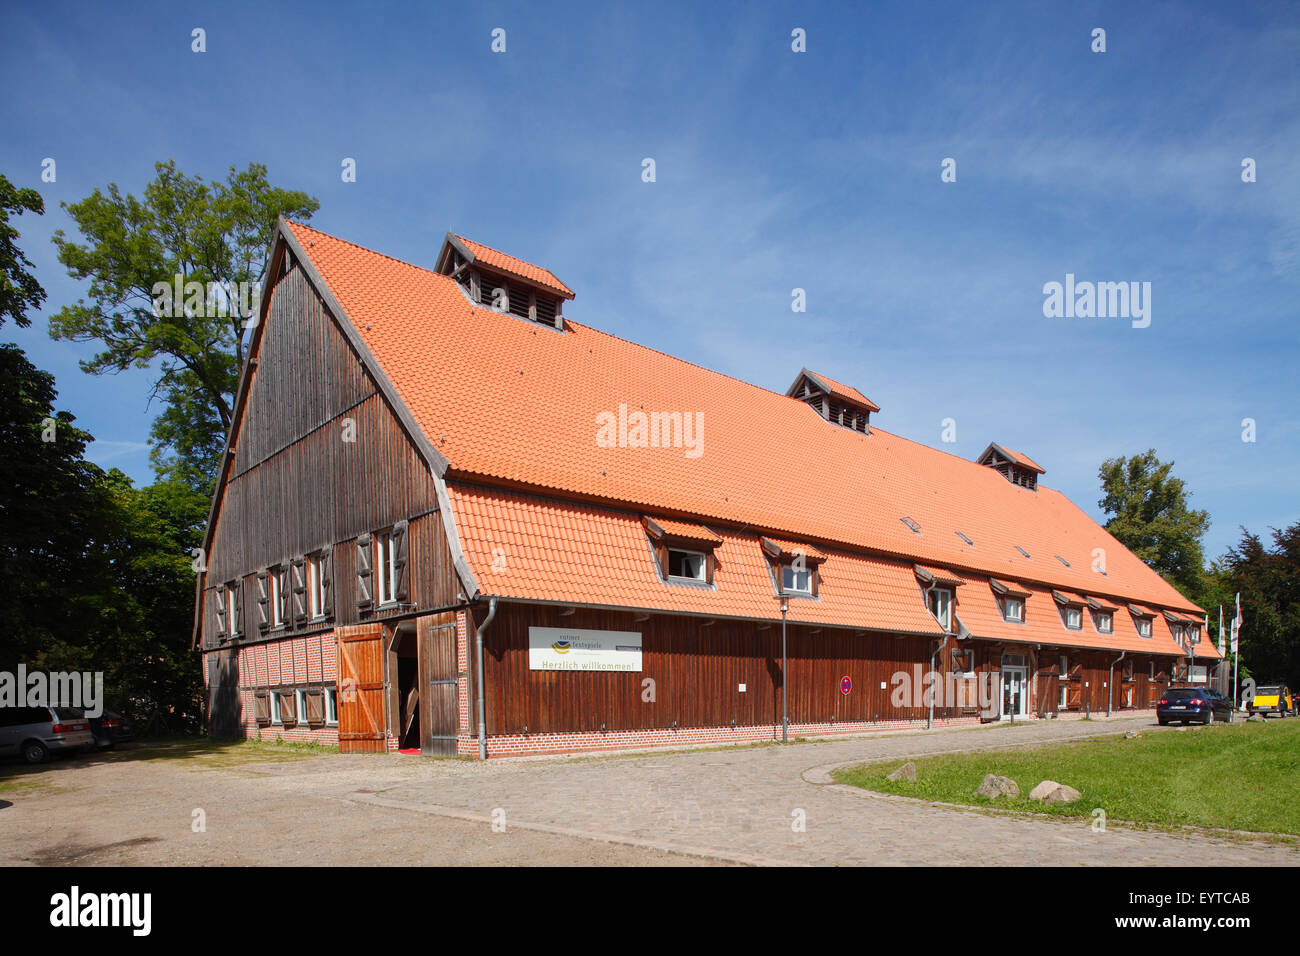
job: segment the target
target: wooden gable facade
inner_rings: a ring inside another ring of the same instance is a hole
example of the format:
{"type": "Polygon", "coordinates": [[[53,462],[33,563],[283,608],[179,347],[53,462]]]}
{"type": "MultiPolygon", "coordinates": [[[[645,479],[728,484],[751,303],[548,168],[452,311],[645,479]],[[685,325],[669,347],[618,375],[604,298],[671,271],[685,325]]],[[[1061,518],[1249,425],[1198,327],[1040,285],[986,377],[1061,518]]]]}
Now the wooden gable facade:
{"type": "MultiPolygon", "coordinates": [[[[245,736],[254,729],[337,726],[341,743],[351,735],[358,749],[379,749],[416,707],[403,701],[396,677],[402,633],[419,631],[411,653],[427,676],[436,656],[439,672],[457,671],[443,649],[426,646],[435,627],[455,617],[444,613],[465,603],[465,587],[443,524],[446,514],[438,470],[404,410],[349,328],[323,281],[294,249],[292,236],[282,229],[273,256],[271,275],[236,401],[236,414],[211,512],[197,594],[195,642],[205,659],[209,727],[220,736],[245,736]],[[391,562],[377,568],[379,541],[391,541],[391,562]],[[376,591],[388,571],[390,601],[376,591]]],[[[421,740],[422,749],[437,749],[431,724],[421,740]]]]}

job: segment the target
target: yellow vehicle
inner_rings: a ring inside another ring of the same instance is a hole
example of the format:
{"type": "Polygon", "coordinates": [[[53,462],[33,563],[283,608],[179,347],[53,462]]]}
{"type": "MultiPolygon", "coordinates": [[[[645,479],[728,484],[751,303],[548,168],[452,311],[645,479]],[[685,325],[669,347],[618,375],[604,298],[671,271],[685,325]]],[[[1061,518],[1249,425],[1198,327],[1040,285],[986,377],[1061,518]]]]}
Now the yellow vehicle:
{"type": "Polygon", "coordinates": [[[1265,717],[1271,714],[1277,714],[1284,718],[1295,714],[1295,704],[1289,688],[1284,685],[1269,685],[1257,687],[1254,697],[1247,705],[1248,714],[1259,713],[1265,717]]]}

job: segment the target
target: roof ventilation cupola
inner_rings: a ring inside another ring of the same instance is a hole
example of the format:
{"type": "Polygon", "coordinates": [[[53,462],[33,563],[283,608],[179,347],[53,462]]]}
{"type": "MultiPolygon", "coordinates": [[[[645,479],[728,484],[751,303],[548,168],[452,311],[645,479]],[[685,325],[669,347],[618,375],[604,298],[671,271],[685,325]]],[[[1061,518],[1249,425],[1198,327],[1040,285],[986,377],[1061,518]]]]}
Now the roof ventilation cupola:
{"type": "Polygon", "coordinates": [[[562,302],[575,297],[573,292],[550,271],[452,233],[448,231],[438,257],[434,271],[451,277],[461,285],[473,302],[495,310],[563,330],[562,302]]]}
{"type": "Polygon", "coordinates": [[[879,407],[857,390],[819,374],[813,373],[804,368],[785,394],[809,405],[823,418],[835,424],[869,435],[869,419],[871,412],[879,412],[879,407]]]}
{"type": "Polygon", "coordinates": [[[1045,473],[1044,469],[1032,460],[996,443],[991,443],[976,460],[979,464],[986,465],[997,471],[1013,484],[1032,490],[1036,490],[1038,476],[1045,473]]]}

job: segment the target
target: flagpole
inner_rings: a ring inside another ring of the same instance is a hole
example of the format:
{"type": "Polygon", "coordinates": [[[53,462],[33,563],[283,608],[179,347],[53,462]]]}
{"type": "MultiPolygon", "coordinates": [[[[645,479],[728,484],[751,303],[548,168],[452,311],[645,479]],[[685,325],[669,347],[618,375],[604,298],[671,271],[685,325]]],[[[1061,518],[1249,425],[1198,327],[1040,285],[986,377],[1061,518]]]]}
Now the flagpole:
{"type": "Polygon", "coordinates": [[[1234,617],[1231,624],[1231,648],[1234,659],[1233,670],[1234,692],[1234,700],[1238,700],[1239,694],[1238,672],[1239,650],[1239,627],[1241,620],[1240,593],[1236,592],[1234,617]]]}
{"type": "Polygon", "coordinates": [[[1238,664],[1237,640],[1238,642],[1236,622],[1234,621],[1232,627],[1231,645],[1233,653],[1233,678],[1234,698],[1235,706],[1239,706],[1238,664]]]}

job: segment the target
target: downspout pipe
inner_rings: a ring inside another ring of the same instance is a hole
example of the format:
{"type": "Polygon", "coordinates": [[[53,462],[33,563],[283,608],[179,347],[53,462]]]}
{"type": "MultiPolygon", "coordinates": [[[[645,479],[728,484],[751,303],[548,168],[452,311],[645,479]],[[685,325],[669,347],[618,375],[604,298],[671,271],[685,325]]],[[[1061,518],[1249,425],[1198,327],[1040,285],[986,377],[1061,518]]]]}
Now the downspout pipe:
{"type": "Polygon", "coordinates": [[[1110,663],[1110,674],[1108,682],[1108,694],[1107,717],[1111,716],[1112,703],[1113,699],[1113,678],[1115,665],[1123,661],[1127,653],[1126,650],[1121,653],[1120,657],[1110,663]]]}
{"type": "Polygon", "coordinates": [[[497,611],[498,598],[494,596],[489,600],[489,611],[483,622],[476,627],[476,663],[477,707],[479,757],[482,761],[487,759],[485,711],[484,662],[484,633],[490,626],[497,611]]]}
{"type": "Polygon", "coordinates": [[[936,658],[946,646],[952,634],[945,634],[944,638],[936,643],[930,659],[930,672],[929,676],[931,683],[929,695],[929,707],[927,721],[927,730],[932,729],[934,717],[934,699],[935,695],[934,684],[936,680],[936,658]]]}

